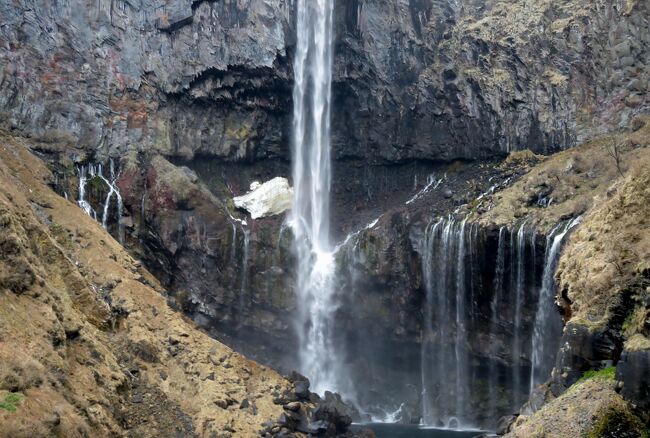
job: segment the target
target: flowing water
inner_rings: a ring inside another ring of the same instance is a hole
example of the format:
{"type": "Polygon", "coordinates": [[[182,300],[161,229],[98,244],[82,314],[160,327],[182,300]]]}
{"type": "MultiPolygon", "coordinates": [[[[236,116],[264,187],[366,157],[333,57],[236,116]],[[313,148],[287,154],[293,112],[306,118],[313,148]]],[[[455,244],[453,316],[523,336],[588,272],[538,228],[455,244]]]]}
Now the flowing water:
{"type": "Polygon", "coordinates": [[[250,249],[250,229],[243,227],[244,238],[243,241],[243,251],[240,286],[238,308],[238,328],[241,329],[244,323],[245,313],[247,305],[246,300],[248,296],[249,267],[250,249]]]}
{"type": "Polygon", "coordinates": [[[543,382],[550,374],[553,364],[553,359],[556,348],[556,343],[561,334],[562,322],[559,314],[554,307],[555,285],[554,277],[563,243],[570,230],[580,223],[581,216],[553,229],[547,238],[545,260],[541,291],[539,297],[532,340],[532,362],[530,384],[531,393],[535,386],[543,382]]]}
{"type": "MultiPolygon", "coordinates": [[[[495,339],[497,335],[497,330],[500,322],[499,307],[499,302],[501,301],[504,287],[505,265],[506,237],[507,230],[505,226],[502,226],[499,231],[498,239],[497,254],[493,284],[493,295],[490,304],[490,339],[495,339]]],[[[497,403],[498,392],[497,371],[495,361],[490,361],[489,369],[489,373],[492,378],[489,379],[489,410],[491,418],[498,418],[497,403]]]]}
{"type": "Polygon", "coordinates": [[[418,247],[422,264],[422,277],[425,293],[420,361],[421,385],[421,420],[424,425],[459,429],[493,425],[499,417],[520,407],[534,386],[550,377],[562,325],[559,314],[554,308],[554,277],[562,246],[568,232],[579,223],[579,219],[560,225],[548,236],[543,263],[537,270],[537,231],[524,221],[509,231],[505,226],[499,229],[497,242],[488,243],[488,234],[479,234],[478,225],[451,216],[435,220],[426,227],[418,247]],[[482,329],[487,333],[489,357],[473,356],[472,342],[482,329]],[[490,257],[488,251],[495,251],[494,261],[486,262],[490,257]]]}
{"type": "Polygon", "coordinates": [[[122,222],[123,208],[123,204],[122,197],[116,183],[118,176],[115,171],[114,161],[110,159],[109,173],[108,177],[103,174],[103,167],[100,163],[96,165],[90,164],[86,166],[83,165],[78,168],[79,186],[79,198],[77,203],[89,216],[98,221],[98,215],[86,198],[86,192],[88,181],[96,178],[100,179],[108,188],[102,212],[101,221],[103,228],[108,229],[108,222],[112,197],[116,198],[118,240],[122,243],[124,235],[124,230],[122,222]]]}
{"type": "Polygon", "coordinates": [[[92,217],[96,220],[97,216],[95,211],[90,204],[86,199],[86,186],[88,178],[87,168],[83,165],[78,168],[79,186],[78,190],[79,194],[78,195],[79,197],[77,202],[80,208],[88,215],[92,217]]]}
{"type": "Polygon", "coordinates": [[[466,220],[459,222],[451,217],[447,219],[441,219],[427,227],[420,250],[423,263],[423,276],[426,293],[426,301],[424,311],[424,331],[421,346],[421,376],[422,385],[421,402],[423,423],[429,425],[441,424],[447,427],[458,428],[468,424],[465,412],[468,402],[468,385],[470,381],[467,352],[467,323],[468,319],[466,285],[466,220]]]}
{"type": "Polygon", "coordinates": [[[300,340],[299,357],[302,371],[309,376],[316,391],[337,390],[341,375],[340,357],[334,348],[332,318],[337,306],[334,294],[334,275],[335,267],[333,249],[330,239],[330,200],[329,193],[331,182],[330,143],[330,116],[333,0],[298,0],[296,4],[297,10],[297,44],[294,64],[293,165],[294,203],[290,220],[294,235],[294,246],[298,263],[296,285],[299,307],[297,328],[300,340]]]}
{"type": "Polygon", "coordinates": [[[526,220],[521,225],[516,235],[512,234],[513,242],[511,248],[516,251],[516,256],[512,258],[512,265],[515,269],[515,274],[511,276],[514,282],[512,289],[515,297],[514,316],[514,327],[512,351],[513,375],[514,402],[517,406],[522,404],[521,390],[522,382],[520,362],[522,358],[522,342],[521,338],[522,324],[522,310],[524,298],[526,273],[526,241],[525,237],[526,229],[526,220]]]}
{"type": "Polygon", "coordinates": [[[412,425],[388,424],[382,423],[364,424],[363,425],[353,426],[352,430],[370,429],[376,434],[377,438],[474,438],[482,433],[479,431],[459,431],[444,429],[429,428],[412,425]]]}

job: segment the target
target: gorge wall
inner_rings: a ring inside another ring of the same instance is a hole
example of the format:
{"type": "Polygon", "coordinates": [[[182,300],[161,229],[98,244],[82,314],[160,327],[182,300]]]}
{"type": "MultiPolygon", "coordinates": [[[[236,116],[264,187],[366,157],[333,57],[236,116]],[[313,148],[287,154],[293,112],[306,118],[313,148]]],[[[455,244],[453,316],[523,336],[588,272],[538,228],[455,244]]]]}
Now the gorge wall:
{"type": "MultiPolygon", "coordinates": [[[[356,0],[336,3],[334,87],[334,148],[336,157],[381,160],[476,158],[523,148],[544,151],[562,149],[609,130],[626,125],[632,115],[648,108],[647,95],[648,51],[647,4],[641,1],[543,2],[531,6],[497,1],[456,2],[433,0],[356,0]]],[[[280,0],[212,1],[180,0],[170,1],[68,0],[59,2],[31,1],[5,3],[0,11],[3,22],[0,45],[2,99],[0,105],[3,122],[46,143],[57,139],[103,159],[136,151],[188,158],[201,154],[234,161],[288,157],[288,131],[295,29],[291,2],[280,0]]]]}
{"type": "MultiPolygon", "coordinates": [[[[293,2],[280,0],[177,0],[19,1],[0,4],[0,123],[14,134],[31,137],[35,150],[52,163],[58,193],[79,200],[79,166],[114,161],[125,209],[121,217],[112,203],[108,227],[117,237],[119,220],[124,230],[124,243],[170,289],[171,301],[212,334],[256,358],[287,370],[295,365],[296,339],[292,324],[296,305],[292,289],[291,239],[280,217],[252,220],[234,208],[230,199],[245,192],[252,181],[289,175],[292,71],[295,32],[293,2]]],[[[364,284],[351,285],[352,277],[344,277],[343,290],[365,291],[340,305],[342,351],[368,346],[370,358],[387,351],[372,344],[388,343],[396,354],[386,367],[375,360],[376,374],[408,381],[407,390],[381,402],[377,412],[408,402],[413,421],[421,414],[421,368],[400,363],[420,364],[426,293],[417,245],[430,221],[473,201],[497,182],[518,177],[517,170],[498,170],[490,160],[524,148],[541,154],[559,151],[628,125],[635,115],[649,111],[650,52],[649,5],[642,1],[540,1],[533,5],[499,1],[349,0],[336,2],[333,80],[334,231],[339,241],[382,215],[377,225],[358,236],[361,259],[352,263],[364,272],[364,284]],[[425,187],[432,172],[446,183],[410,204],[406,202],[425,187]],[[368,331],[366,338],[343,337],[356,331],[368,331]],[[490,165],[460,163],[456,160],[483,160],[490,165]]],[[[468,347],[468,364],[480,378],[492,365],[503,377],[503,390],[511,390],[511,369],[521,367],[522,381],[530,371],[531,351],[524,351],[515,359],[506,341],[514,337],[514,326],[500,326],[496,351],[486,351],[484,339],[489,335],[494,265],[478,267],[484,288],[476,301],[476,337],[468,347]],[[488,366],[471,365],[485,359],[488,366]]],[[[518,227],[520,216],[480,227],[480,239],[486,254],[498,250],[499,226],[518,227]]],[[[539,278],[526,291],[530,299],[522,304],[521,338],[531,338],[539,278]]],[[[99,179],[90,178],[86,197],[95,210],[103,210],[109,187],[99,179]]],[[[359,398],[379,398],[375,382],[361,382],[359,398]]],[[[584,212],[578,208],[553,217],[555,225],[584,212]]],[[[544,243],[539,245],[534,270],[540,275],[544,243]]],[[[517,409],[511,399],[497,407],[500,414],[517,409]]],[[[471,418],[471,422],[493,427],[494,418],[471,418]]],[[[531,205],[548,198],[540,187],[531,205]]],[[[536,238],[541,242],[550,230],[545,223],[536,238]]],[[[369,365],[350,359],[351,369],[369,365]]]]}

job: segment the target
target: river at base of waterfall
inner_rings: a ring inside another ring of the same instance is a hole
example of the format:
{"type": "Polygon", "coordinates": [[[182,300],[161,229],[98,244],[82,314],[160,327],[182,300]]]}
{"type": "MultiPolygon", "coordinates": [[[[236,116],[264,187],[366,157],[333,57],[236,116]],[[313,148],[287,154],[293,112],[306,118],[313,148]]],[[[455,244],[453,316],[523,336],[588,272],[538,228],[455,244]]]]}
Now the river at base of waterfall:
{"type": "Polygon", "coordinates": [[[369,423],[367,424],[358,424],[352,426],[352,430],[357,431],[363,429],[369,429],[373,431],[377,438],[473,438],[482,435],[483,432],[476,430],[466,431],[462,431],[447,429],[441,429],[426,427],[415,425],[407,425],[384,423],[369,423]]]}

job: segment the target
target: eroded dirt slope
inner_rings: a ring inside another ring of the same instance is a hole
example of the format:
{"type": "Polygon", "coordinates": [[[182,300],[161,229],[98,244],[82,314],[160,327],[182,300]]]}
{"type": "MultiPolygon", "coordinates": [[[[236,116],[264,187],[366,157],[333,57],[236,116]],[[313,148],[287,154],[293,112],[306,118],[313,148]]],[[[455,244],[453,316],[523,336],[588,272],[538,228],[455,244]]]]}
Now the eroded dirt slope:
{"type": "Polygon", "coordinates": [[[245,358],[199,331],[166,305],[159,283],[106,232],[74,204],[58,196],[47,185],[51,175],[39,159],[27,151],[22,141],[0,133],[0,400],[0,436],[13,437],[59,436],[63,437],[102,436],[164,437],[169,436],[257,436],[263,422],[277,418],[283,407],[274,405],[273,398],[289,384],[278,374],[245,358]]]}

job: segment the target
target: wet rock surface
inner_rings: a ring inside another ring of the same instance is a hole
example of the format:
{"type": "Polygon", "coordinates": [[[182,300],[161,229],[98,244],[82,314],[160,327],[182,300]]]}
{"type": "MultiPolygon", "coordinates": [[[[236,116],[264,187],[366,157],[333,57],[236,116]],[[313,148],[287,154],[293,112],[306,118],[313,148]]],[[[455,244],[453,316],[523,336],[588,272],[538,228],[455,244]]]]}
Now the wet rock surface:
{"type": "Polygon", "coordinates": [[[650,408],[650,377],[647,372],[650,367],[650,350],[646,350],[636,351],[624,351],[617,367],[617,379],[622,382],[621,394],[625,399],[630,401],[641,410],[647,412],[650,408]]]}
{"type": "Polygon", "coordinates": [[[273,402],[283,406],[284,412],[275,423],[268,422],[260,433],[265,437],[294,437],[296,433],[306,434],[311,437],[336,437],[343,438],[366,437],[374,437],[373,433],[366,430],[352,432],[348,430],[355,418],[359,418],[359,413],[354,408],[343,402],[340,395],[327,391],[323,398],[309,391],[310,382],[307,378],[294,371],[287,378],[294,386],[277,395],[273,402]]]}

